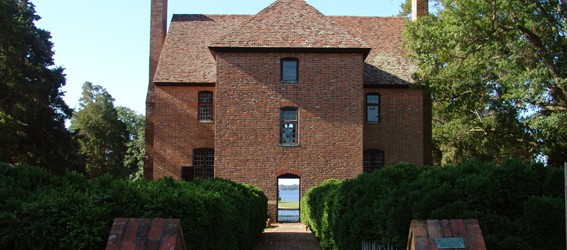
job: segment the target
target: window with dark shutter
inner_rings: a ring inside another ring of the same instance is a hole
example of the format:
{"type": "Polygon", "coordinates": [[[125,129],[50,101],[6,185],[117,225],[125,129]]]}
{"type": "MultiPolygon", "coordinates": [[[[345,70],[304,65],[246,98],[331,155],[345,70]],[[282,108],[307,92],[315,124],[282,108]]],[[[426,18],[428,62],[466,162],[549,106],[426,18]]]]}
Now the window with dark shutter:
{"type": "Polygon", "coordinates": [[[181,170],[181,178],[186,181],[190,181],[194,179],[194,168],[190,166],[183,166],[181,170]]]}

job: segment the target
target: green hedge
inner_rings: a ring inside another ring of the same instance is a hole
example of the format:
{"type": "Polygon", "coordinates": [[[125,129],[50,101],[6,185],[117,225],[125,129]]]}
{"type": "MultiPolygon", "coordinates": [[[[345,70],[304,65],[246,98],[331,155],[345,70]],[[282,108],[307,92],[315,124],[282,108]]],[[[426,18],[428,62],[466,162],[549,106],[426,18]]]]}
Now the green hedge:
{"type": "Polygon", "coordinates": [[[409,164],[401,164],[390,167],[346,181],[328,181],[306,192],[301,202],[303,222],[312,229],[324,249],[360,249],[361,241],[375,241],[393,244],[399,249],[404,249],[407,243],[410,221],[414,219],[451,219],[478,218],[483,232],[488,249],[565,249],[565,219],[563,170],[559,168],[548,168],[538,165],[527,165],[516,162],[510,162],[500,166],[473,162],[454,167],[426,167],[418,168],[409,164]]]}
{"type": "Polygon", "coordinates": [[[101,249],[105,247],[113,218],[179,218],[182,223],[187,249],[251,249],[264,228],[267,211],[267,198],[258,188],[220,179],[199,180],[191,182],[178,181],[168,178],[150,182],[135,182],[123,180],[114,180],[107,175],[93,180],[78,174],[70,173],[62,177],[57,177],[40,168],[27,166],[12,167],[6,164],[0,164],[0,249],[101,249]]]}

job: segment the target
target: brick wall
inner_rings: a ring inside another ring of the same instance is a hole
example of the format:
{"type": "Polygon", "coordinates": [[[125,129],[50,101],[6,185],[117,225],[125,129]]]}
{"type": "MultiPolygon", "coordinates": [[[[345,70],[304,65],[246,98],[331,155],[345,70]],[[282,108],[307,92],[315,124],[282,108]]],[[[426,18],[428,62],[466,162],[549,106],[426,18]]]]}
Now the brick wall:
{"type": "Polygon", "coordinates": [[[275,216],[277,196],[277,178],[282,175],[293,174],[301,177],[301,196],[310,187],[330,178],[353,178],[362,172],[362,149],[376,149],[384,151],[386,165],[402,162],[410,162],[418,165],[431,164],[431,116],[430,103],[427,93],[421,90],[396,87],[362,88],[362,56],[355,54],[265,53],[224,53],[216,54],[218,82],[215,86],[204,84],[187,84],[179,86],[158,85],[155,90],[156,105],[154,114],[155,134],[153,179],[165,176],[181,178],[181,166],[192,166],[194,148],[215,148],[215,176],[260,186],[270,201],[271,216],[275,216]],[[295,147],[280,146],[280,107],[298,107],[299,125],[299,145],[295,147]],[[299,59],[299,84],[281,84],[280,79],[280,59],[284,57],[295,57],[299,59]],[[214,123],[205,123],[198,120],[198,95],[200,91],[214,91],[214,123]],[[365,97],[367,93],[380,93],[380,123],[373,125],[365,124],[365,97]]]}
{"type": "Polygon", "coordinates": [[[106,250],[116,250],[120,249],[125,250],[143,249],[148,250],[168,249],[175,250],[181,250],[185,249],[185,243],[183,237],[182,227],[179,219],[167,219],[157,218],[153,219],[145,218],[115,218],[107,241],[106,250]]]}
{"type": "Polygon", "coordinates": [[[156,95],[156,101],[154,119],[155,126],[154,165],[154,173],[153,175],[155,179],[165,176],[181,177],[181,166],[191,166],[193,158],[193,149],[200,148],[214,148],[214,123],[200,122],[198,118],[198,93],[201,91],[214,91],[214,87],[198,86],[158,86],[155,91],[156,95]]]}
{"type": "MultiPolygon", "coordinates": [[[[380,95],[380,121],[376,124],[364,124],[364,150],[371,149],[376,149],[384,151],[385,165],[391,165],[400,162],[407,162],[419,165],[431,164],[431,117],[429,99],[427,93],[421,90],[405,88],[365,88],[365,94],[372,93],[376,93],[380,95]]],[[[361,100],[364,104],[365,99],[361,100]]]]}
{"type": "Polygon", "coordinates": [[[412,220],[410,226],[407,249],[411,250],[434,249],[454,249],[477,250],[485,250],[486,248],[482,231],[479,223],[477,219],[453,219],[451,220],[412,220]],[[437,240],[444,238],[452,238],[451,244],[447,245],[447,240],[439,242],[439,246],[437,240]]]}
{"type": "Polygon", "coordinates": [[[316,185],[329,178],[353,178],[362,172],[362,128],[363,110],[362,106],[363,92],[362,79],[363,59],[361,54],[256,53],[218,53],[216,57],[217,63],[216,108],[215,135],[215,176],[260,186],[268,197],[273,217],[277,198],[277,179],[279,175],[289,173],[301,175],[301,195],[310,187],[316,185]],[[280,108],[288,106],[297,107],[299,119],[299,146],[295,147],[280,146],[280,108]],[[299,84],[280,84],[280,59],[284,57],[294,57],[299,59],[299,84]]]}

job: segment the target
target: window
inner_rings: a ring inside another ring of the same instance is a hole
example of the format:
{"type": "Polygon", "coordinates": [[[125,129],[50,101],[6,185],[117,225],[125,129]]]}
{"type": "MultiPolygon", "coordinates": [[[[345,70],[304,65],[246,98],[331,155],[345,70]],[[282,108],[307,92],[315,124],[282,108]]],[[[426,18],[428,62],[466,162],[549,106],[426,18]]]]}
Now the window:
{"type": "Polygon", "coordinates": [[[209,91],[201,91],[203,92],[199,92],[199,99],[198,110],[199,114],[198,114],[200,122],[201,121],[212,121],[213,119],[213,93],[209,91]]]}
{"type": "Polygon", "coordinates": [[[365,150],[363,153],[363,169],[365,173],[371,172],[384,166],[384,152],[379,150],[375,150],[374,149],[370,150],[365,150]]]}
{"type": "Polygon", "coordinates": [[[214,149],[204,148],[202,149],[195,149],[193,152],[193,159],[194,177],[199,178],[197,177],[204,178],[214,178],[214,149]]]}
{"type": "Polygon", "coordinates": [[[379,122],[380,112],[380,96],[379,94],[371,93],[372,94],[367,94],[366,99],[366,107],[367,123],[372,124],[376,124],[379,122]]]}
{"type": "Polygon", "coordinates": [[[285,58],[281,60],[281,81],[284,83],[297,83],[298,79],[298,68],[299,62],[297,58],[285,58]]]}
{"type": "Polygon", "coordinates": [[[297,144],[298,140],[297,141],[298,135],[298,112],[297,108],[291,108],[281,108],[281,134],[280,143],[285,144],[297,144]]]}

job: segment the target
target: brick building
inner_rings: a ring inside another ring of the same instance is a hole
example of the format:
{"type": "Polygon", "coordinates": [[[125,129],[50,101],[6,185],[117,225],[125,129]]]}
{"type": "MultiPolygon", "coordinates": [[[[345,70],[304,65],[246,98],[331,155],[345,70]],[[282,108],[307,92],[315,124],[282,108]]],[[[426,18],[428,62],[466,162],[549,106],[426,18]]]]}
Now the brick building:
{"type": "MultiPolygon", "coordinates": [[[[146,162],[144,172],[146,179],[154,179],[166,176],[188,179],[196,177],[217,177],[258,185],[268,195],[271,215],[275,217],[278,177],[300,177],[301,195],[310,187],[330,178],[353,178],[366,171],[401,162],[409,162],[421,165],[431,163],[431,110],[428,95],[422,90],[411,88],[412,65],[401,50],[402,32],[406,19],[398,17],[325,16],[302,0],[278,0],[255,15],[174,15],[168,31],[166,27],[167,0],[152,0],[150,66],[150,81],[147,100],[146,162]]],[[[427,12],[427,0],[414,0],[414,18],[427,12]]]]}

